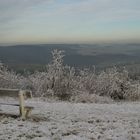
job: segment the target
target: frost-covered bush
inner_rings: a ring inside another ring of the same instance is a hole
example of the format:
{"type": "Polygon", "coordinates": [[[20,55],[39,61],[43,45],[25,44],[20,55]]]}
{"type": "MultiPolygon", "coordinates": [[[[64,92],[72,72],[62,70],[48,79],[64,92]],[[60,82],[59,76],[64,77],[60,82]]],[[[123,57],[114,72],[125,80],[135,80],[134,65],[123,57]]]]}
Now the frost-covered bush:
{"type": "Polygon", "coordinates": [[[84,90],[85,90],[92,94],[95,92],[95,88],[96,84],[97,76],[95,73],[95,68],[93,69],[84,68],[83,70],[80,70],[78,78],[79,80],[78,79],[79,83],[78,84],[81,89],[84,90]]]}
{"type": "Polygon", "coordinates": [[[140,100],[140,83],[137,81],[132,81],[134,82],[129,84],[131,84],[128,89],[126,93],[125,92],[124,97],[126,100],[137,101],[135,100],[140,100]]]}
{"type": "Polygon", "coordinates": [[[13,71],[9,71],[1,62],[0,65],[0,87],[3,88],[18,88],[22,89],[26,88],[26,79],[22,76],[18,74],[17,74],[13,71]]]}
{"type": "Polygon", "coordinates": [[[40,96],[41,97],[45,96],[46,93],[49,85],[47,84],[49,83],[48,80],[49,80],[47,76],[47,73],[45,72],[36,72],[33,74],[28,76],[29,86],[28,86],[31,91],[32,89],[33,94],[36,96],[40,96]]]}
{"type": "Polygon", "coordinates": [[[115,68],[111,68],[113,69],[110,69],[105,72],[101,72],[98,77],[97,82],[97,89],[99,90],[98,93],[99,91],[100,95],[103,95],[108,96],[116,100],[116,99],[118,100],[122,100],[122,99],[124,100],[130,98],[131,95],[131,98],[134,96],[140,97],[140,95],[136,87],[136,83],[130,79],[130,78],[127,71],[124,68],[124,70],[120,72],[115,68]]]}
{"type": "Polygon", "coordinates": [[[45,96],[56,96],[63,100],[64,99],[69,99],[70,97],[73,93],[72,91],[76,85],[75,80],[74,82],[75,73],[75,69],[68,66],[64,66],[63,63],[63,59],[64,55],[62,54],[65,52],[61,51],[55,50],[52,53],[52,61],[47,65],[46,70],[45,72],[37,72],[29,76],[29,80],[31,83],[32,90],[34,91],[35,95],[44,97],[45,96]]]}
{"type": "Polygon", "coordinates": [[[124,99],[124,95],[127,91],[127,87],[128,88],[130,87],[130,83],[127,71],[125,70],[121,72],[118,72],[116,68],[111,68],[113,69],[110,69],[105,72],[104,71],[99,74],[96,83],[97,81],[97,91],[98,91],[100,95],[105,95],[109,96],[114,99],[124,99]]]}
{"type": "Polygon", "coordinates": [[[65,65],[63,63],[64,52],[62,51],[54,50],[52,53],[52,61],[46,66],[46,70],[42,72],[38,72],[38,71],[32,74],[24,76],[19,75],[12,71],[10,71],[0,63],[0,87],[8,88],[12,88],[29,89],[33,91],[34,96],[41,97],[56,97],[62,100],[66,100],[78,102],[105,102],[107,99],[109,102],[110,98],[111,98],[115,100],[139,100],[140,98],[140,85],[139,81],[133,80],[129,77],[127,70],[118,71],[116,67],[97,73],[96,74],[94,66],[92,69],[86,68],[78,70],[75,70],[75,68],[65,65]]]}
{"type": "Polygon", "coordinates": [[[135,100],[140,98],[140,85],[138,81],[133,81],[129,76],[127,70],[124,69],[122,72],[118,71],[116,67],[109,69],[105,71],[100,72],[99,74],[95,74],[95,71],[91,70],[82,71],[82,74],[80,74],[81,82],[82,83],[84,88],[91,94],[95,94],[101,96],[106,96],[110,97],[115,100],[123,100],[127,99],[131,100],[135,100]]]}
{"type": "Polygon", "coordinates": [[[52,52],[53,59],[51,63],[47,66],[47,74],[49,78],[49,82],[51,82],[51,88],[53,91],[55,96],[57,96],[61,99],[63,100],[64,99],[70,99],[70,97],[76,92],[74,92],[77,88],[77,83],[76,79],[75,70],[74,68],[63,64],[63,59],[64,55],[62,54],[65,52],[61,51],[55,50],[52,52]]]}

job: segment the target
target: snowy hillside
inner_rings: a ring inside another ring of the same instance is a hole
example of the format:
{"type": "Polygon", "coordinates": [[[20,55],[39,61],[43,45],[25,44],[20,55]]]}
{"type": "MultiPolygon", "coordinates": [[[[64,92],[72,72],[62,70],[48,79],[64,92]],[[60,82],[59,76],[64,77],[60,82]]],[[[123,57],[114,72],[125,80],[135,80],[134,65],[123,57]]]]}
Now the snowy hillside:
{"type": "MultiPolygon", "coordinates": [[[[36,140],[99,140],[140,140],[140,103],[136,102],[126,103],[100,104],[86,104],[80,103],[54,102],[49,102],[35,99],[29,102],[30,101],[26,101],[36,108],[32,111],[32,117],[26,121],[23,121],[19,118],[6,116],[1,114],[7,113],[5,114],[18,114],[18,108],[10,106],[0,106],[1,111],[0,112],[0,139],[3,140],[31,140],[29,139],[36,140]]],[[[0,101],[8,101],[7,99],[0,101]]]]}

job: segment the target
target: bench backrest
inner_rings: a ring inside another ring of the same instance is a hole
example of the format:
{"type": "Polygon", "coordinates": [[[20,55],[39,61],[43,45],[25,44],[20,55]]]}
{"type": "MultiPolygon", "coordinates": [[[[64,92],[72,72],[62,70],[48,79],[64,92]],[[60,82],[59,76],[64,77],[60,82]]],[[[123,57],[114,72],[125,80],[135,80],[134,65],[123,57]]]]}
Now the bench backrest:
{"type": "Polygon", "coordinates": [[[19,97],[19,94],[23,94],[23,95],[25,99],[33,97],[32,96],[32,92],[28,90],[22,90],[16,89],[12,89],[0,88],[0,98],[1,96],[14,97],[19,97]]]}

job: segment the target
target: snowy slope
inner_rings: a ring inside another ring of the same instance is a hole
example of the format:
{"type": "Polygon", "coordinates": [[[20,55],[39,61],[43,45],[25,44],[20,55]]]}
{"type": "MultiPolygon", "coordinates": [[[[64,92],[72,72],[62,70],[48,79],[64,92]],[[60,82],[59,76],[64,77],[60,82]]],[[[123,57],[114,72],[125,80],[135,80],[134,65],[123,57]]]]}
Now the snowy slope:
{"type": "MultiPolygon", "coordinates": [[[[27,121],[23,121],[19,118],[15,118],[6,116],[0,116],[0,140],[31,140],[29,139],[36,140],[97,140],[136,140],[140,140],[140,103],[137,102],[133,103],[125,103],[103,104],[85,104],[79,103],[75,104],[73,103],[59,102],[51,103],[39,100],[33,100],[29,103],[35,107],[32,113],[32,118],[28,119],[27,121]]],[[[14,114],[18,114],[18,108],[9,106],[0,106],[0,113],[14,114]]],[[[0,101],[4,101],[2,98],[0,101]]],[[[8,103],[7,99],[5,99],[8,103]]],[[[27,103],[28,104],[29,100],[27,103]]]]}

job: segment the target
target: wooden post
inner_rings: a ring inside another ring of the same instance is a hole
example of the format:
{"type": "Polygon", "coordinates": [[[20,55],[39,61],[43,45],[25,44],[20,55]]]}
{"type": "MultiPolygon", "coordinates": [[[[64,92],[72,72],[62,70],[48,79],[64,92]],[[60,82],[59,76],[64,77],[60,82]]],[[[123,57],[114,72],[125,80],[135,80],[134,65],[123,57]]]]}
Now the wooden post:
{"type": "Polygon", "coordinates": [[[24,107],[25,106],[24,102],[24,98],[25,92],[24,90],[20,90],[19,93],[19,103],[20,107],[19,105],[20,117],[21,115],[22,119],[25,119],[25,113],[26,115],[24,107]]]}

